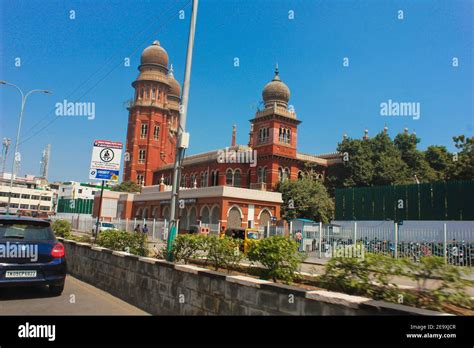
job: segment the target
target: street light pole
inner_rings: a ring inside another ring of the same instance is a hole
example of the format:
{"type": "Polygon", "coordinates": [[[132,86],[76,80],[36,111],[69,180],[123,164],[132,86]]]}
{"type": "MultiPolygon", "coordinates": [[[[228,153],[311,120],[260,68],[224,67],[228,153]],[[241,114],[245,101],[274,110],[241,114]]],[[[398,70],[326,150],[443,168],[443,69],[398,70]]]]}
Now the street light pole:
{"type": "Polygon", "coordinates": [[[181,166],[185,151],[188,146],[189,138],[189,134],[185,132],[186,126],[187,112],[191,70],[194,40],[198,6],[198,0],[193,0],[189,34],[187,52],[185,71],[185,76],[181,101],[179,119],[179,124],[177,138],[176,155],[173,170],[173,175],[172,192],[170,206],[170,223],[167,244],[167,256],[168,260],[172,261],[172,255],[171,253],[173,241],[178,231],[178,227],[179,221],[177,211],[177,200],[179,192],[181,166]]]}
{"type": "Polygon", "coordinates": [[[20,92],[21,96],[21,109],[19,118],[19,122],[18,126],[14,152],[13,157],[12,166],[12,170],[10,180],[8,200],[6,212],[8,216],[10,213],[10,209],[12,193],[13,183],[15,172],[15,163],[17,160],[19,155],[18,151],[21,129],[24,112],[25,107],[28,96],[34,93],[38,93],[53,94],[47,90],[41,90],[37,89],[31,90],[25,94],[23,92],[21,88],[13,84],[9,83],[5,81],[0,81],[0,85],[8,85],[16,88],[20,92]]]}

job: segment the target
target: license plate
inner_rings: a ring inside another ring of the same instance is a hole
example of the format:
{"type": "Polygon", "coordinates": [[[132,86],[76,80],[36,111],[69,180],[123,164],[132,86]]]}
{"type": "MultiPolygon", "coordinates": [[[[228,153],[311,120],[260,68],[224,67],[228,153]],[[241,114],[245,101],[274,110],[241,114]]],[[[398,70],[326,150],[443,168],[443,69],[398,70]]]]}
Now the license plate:
{"type": "Polygon", "coordinates": [[[35,278],[37,275],[37,271],[30,271],[26,270],[24,271],[6,271],[6,273],[5,277],[8,278],[35,278]]]}

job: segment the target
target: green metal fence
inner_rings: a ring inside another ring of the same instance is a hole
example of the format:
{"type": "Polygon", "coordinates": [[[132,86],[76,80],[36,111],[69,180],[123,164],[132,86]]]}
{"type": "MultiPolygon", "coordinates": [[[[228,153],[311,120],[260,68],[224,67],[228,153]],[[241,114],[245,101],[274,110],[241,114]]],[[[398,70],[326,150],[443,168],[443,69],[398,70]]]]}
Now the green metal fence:
{"type": "Polygon", "coordinates": [[[366,187],[336,189],[335,195],[336,203],[336,220],[393,220],[397,221],[410,220],[474,220],[474,180],[439,182],[421,184],[366,187]]]}
{"type": "Polygon", "coordinates": [[[86,214],[91,214],[93,210],[93,206],[94,200],[92,199],[58,199],[57,212],[60,213],[65,213],[86,214]]]}

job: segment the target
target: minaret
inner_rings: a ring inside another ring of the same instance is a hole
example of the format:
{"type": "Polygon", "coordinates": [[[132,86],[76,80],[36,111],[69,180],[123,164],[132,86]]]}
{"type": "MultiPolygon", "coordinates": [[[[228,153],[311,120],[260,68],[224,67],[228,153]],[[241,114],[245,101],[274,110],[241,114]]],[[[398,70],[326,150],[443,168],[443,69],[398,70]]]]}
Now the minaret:
{"type": "Polygon", "coordinates": [[[232,130],[232,134],[231,147],[235,147],[236,145],[236,126],[234,123],[232,130]]]}

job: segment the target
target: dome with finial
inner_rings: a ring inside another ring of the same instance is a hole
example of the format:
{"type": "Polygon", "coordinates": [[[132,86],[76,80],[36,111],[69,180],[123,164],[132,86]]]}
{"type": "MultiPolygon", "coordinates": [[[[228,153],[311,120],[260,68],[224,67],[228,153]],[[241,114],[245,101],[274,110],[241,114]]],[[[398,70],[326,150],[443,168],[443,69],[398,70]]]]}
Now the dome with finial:
{"type": "Polygon", "coordinates": [[[288,106],[288,102],[290,98],[290,91],[287,85],[280,80],[278,66],[277,64],[275,71],[275,75],[272,81],[266,84],[263,90],[262,95],[265,107],[271,107],[275,102],[279,106],[286,107],[288,106]]]}
{"type": "Polygon", "coordinates": [[[167,68],[168,64],[168,55],[165,49],[161,47],[159,41],[155,40],[153,44],[144,49],[141,56],[141,65],[159,65],[163,67],[167,68]]]}
{"type": "Polygon", "coordinates": [[[173,66],[171,63],[168,76],[170,88],[169,96],[174,96],[180,98],[181,92],[181,88],[179,82],[175,79],[173,74],[174,70],[173,71],[173,66]]]}

